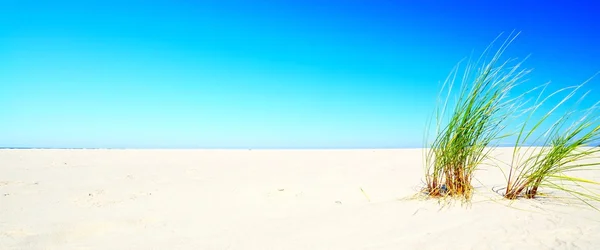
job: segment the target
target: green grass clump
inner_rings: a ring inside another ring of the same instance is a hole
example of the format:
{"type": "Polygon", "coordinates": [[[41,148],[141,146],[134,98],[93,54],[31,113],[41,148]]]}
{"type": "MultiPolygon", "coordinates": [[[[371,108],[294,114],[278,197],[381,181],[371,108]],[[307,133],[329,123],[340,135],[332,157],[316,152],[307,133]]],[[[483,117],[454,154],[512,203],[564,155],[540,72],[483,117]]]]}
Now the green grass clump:
{"type": "MultiPolygon", "coordinates": [[[[521,127],[514,150],[504,197],[510,199],[515,199],[519,197],[534,198],[539,194],[540,187],[546,187],[564,191],[582,200],[589,199],[600,200],[600,196],[588,189],[584,188],[589,193],[569,188],[569,183],[583,188],[582,184],[600,184],[594,181],[567,175],[570,171],[587,169],[599,167],[600,163],[597,158],[591,158],[594,154],[600,152],[600,148],[592,146],[600,139],[600,125],[599,102],[589,108],[579,111],[574,108],[560,116],[556,121],[551,124],[550,128],[539,135],[534,141],[543,141],[543,147],[537,148],[528,147],[523,154],[522,152],[525,143],[540,129],[542,124],[574,95],[583,85],[568,87],[553,93],[532,108],[528,119],[521,127]],[[542,118],[535,122],[530,130],[526,130],[529,121],[536,110],[552,96],[558,93],[570,89],[570,93],[549,112],[545,113],[542,118]]],[[[578,106],[587,94],[587,93],[577,101],[575,106],[578,106]]]]}
{"type": "MultiPolygon", "coordinates": [[[[520,69],[521,62],[511,65],[513,59],[501,62],[500,58],[510,43],[516,38],[510,35],[486,63],[485,60],[493,43],[484,52],[478,61],[474,64],[468,64],[463,74],[458,95],[452,105],[450,98],[458,73],[458,66],[452,71],[444,83],[440,95],[446,94],[445,101],[438,100],[438,107],[435,113],[435,130],[434,139],[425,154],[425,176],[426,186],[423,191],[430,197],[450,196],[470,198],[473,190],[471,182],[477,166],[486,160],[495,140],[499,138],[499,134],[503,129],[503,123],[509,116],[515,105],[514,99],[509,99],[508,92],[521,82],[523,77],[530,71],[520,69]]],[[[425,134],[426,140],[429,135],[429,129],[425,134]]]]}

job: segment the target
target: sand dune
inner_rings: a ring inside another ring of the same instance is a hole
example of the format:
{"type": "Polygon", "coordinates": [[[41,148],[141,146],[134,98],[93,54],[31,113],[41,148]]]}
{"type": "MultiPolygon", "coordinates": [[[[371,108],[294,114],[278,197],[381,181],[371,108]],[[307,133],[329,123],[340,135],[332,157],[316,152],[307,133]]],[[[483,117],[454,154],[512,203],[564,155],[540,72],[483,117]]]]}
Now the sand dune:
{"type": "MultiPolygon", "coordinates": [[[[0,150],[0,249],[598,249],[600,245],[600,213],[574,200],[554,198],[508,202],[491,190],[504,184],[503,176],[498,169],[484,168],[476,173],[476,191],[472,203],[465,205],[458,203],[442,206],[435,200],[414,199],[422,183],[422,149],[400,150],[103,150],[0,150]]],[[[587,171],[579,174],[600,181],[600,172],[587,171]]],[[[495,152],[500,159],[508,159],[510,149],[500,149],[495,152]]],[[[551,195],[562,196],[551,190],[551,195]]]]}

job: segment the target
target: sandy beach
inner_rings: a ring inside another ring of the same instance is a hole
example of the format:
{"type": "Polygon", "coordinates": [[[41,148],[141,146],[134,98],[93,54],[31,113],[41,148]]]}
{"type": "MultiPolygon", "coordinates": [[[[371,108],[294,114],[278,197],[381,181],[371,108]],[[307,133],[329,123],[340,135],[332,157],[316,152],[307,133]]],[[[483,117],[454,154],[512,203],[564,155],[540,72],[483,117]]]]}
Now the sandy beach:
{"type": "MultiPolygon", "coordinates": [[[[415,198],[423,183],[422,149],[376,150],[33,150],[0,150],[0,249],[598,249],[600,245],[600,212],[552,190],[544,190],[556,198],[507,201],[492,190],[506,185],[500,169],[483,166],[475,175],[476,190],[471,204],[452,203],[441,206],[438,201],[415,198]]],[[[499,159],[510,160],[510,147],[494,151],[499,159]]],[[[600,172],[588,171],[576,174],[599,181],[600,172]]]]}

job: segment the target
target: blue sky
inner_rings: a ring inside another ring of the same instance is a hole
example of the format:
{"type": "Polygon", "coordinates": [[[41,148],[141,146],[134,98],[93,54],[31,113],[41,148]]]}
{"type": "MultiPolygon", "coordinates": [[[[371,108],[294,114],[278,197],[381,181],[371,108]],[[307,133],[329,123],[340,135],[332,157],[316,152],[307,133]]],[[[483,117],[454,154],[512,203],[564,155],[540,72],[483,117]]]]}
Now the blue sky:
{"type": "MultiPolygon", "coordinates": [[[[600,70],[600,10],[593,2],[561,3],[530,1],[312,1],[113,1],[47,1],[5,0],[0,2],[0,147],[113,147],[160,148],[365,148],[420,147],[427,117],[432,113],[440,84],[458,61],[481,51],[501,32],[522,31],[508,51],[505,58],[530,56],[524,67],[535,68],[519,92],[552,80],[551,90],[580,83],[600,70]]],[[[600,77],[587,85],[589,102],[600,99],[600,77]]]]}

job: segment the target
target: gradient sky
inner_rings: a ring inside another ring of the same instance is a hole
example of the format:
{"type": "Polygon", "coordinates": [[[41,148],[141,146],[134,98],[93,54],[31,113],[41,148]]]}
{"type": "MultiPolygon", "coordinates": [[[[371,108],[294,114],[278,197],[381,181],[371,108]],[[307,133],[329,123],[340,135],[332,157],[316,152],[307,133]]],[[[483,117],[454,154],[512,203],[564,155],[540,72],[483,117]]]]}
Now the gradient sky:
{"type": "MultiPolygon", "coordinates": [[[[1,0],[0,5],[0,147],[120,147],[159,148],[365,148],[420,147],[427,118],[432,112],[440,85],[455,64],[473,53],[477,55],[501,32],[522,31],[520,35],[505,56],[522,58],[531,55],[524,67],[535,68],[521,91],[552,80],[551,90],[580,83],[600,71],[600,8],[591,1],[440,1],[351,1],[345,0],[255,1],[130,1],[118,0],[55,1],[1,0]]],[[[592,91],[587,100],[600,100],[600,76],[585,87],[592,91]]]]}

